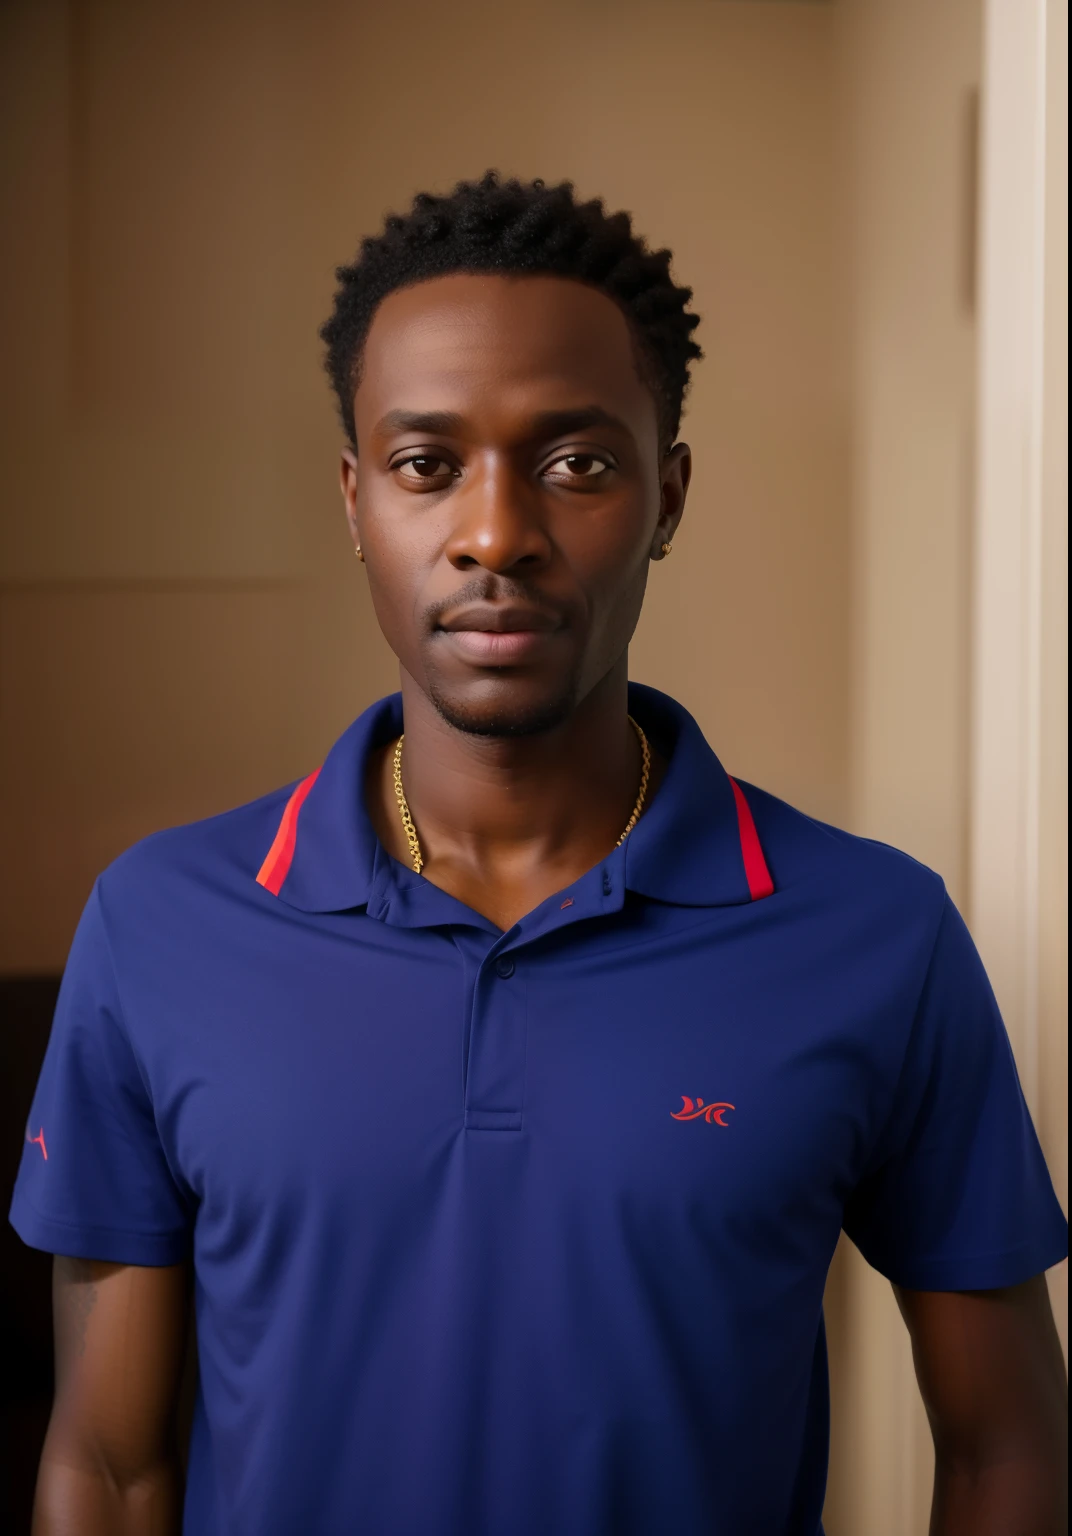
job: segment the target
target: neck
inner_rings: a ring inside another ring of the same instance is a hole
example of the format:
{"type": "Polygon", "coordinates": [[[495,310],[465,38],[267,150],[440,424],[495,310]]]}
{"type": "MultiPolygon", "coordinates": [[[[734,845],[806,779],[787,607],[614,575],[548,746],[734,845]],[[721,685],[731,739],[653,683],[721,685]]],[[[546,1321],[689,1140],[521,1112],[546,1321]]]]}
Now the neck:
{"type": "MultiPolygon", "coordinates": [[[[625,657],[557,728],[530,737],[478,737],[448,726],[413,679],[402,673],[405,734],[403,776],[405,792],[420,841],[425,877],[505,927],[553,892],[573,882],[614,848],[635,805],[640,780],[641,752],[627,714],[627,663],[625,657]]],[[[393,856],[406,865],[410,862],[391,782],[393,743],[373,766],[368,804],[382,841],[393,856]]],[[[648,797],[653,793],[659,765],[655,762],[648,797]]]]}

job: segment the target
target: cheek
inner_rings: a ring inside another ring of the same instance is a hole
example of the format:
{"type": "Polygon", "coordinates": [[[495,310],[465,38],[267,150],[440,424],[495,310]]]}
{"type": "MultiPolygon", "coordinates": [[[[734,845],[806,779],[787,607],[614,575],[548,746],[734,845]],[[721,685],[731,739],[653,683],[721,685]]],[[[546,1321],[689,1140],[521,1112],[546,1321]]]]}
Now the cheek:
{"type": "Polygon", "coordinates": [[[600,543],[599,557],[574,568],[579,582],[586,595],[589,623],[589,649],[595,662],[614,661],[629,642],[636,627],[644,598],[649,568],[650,531],[634,517],[627,537],[622,537],[624,530],[620,524],[614,535],[600,543]]]}
{"type": "Polygon", "coordinates": [[[416,639],[417,629],[416,616],[419,610],[423,578],[421,567],[412,558],[408,551],[388,542],[367,536],[368,542],[364,545],[368,586],[378,624],[388,644],[397,657],[412,671],[417,652],[416,639]]]}
{"type": "Polygon", "coordinates": [[[555,507],[552,512],[552,536],[580,583],[589,589],[621,593],[646,563],[658,515],[658,496],[649,496],[647,487],[630,486],[627,490],[614,496],[593,498],[594,505],[586,505],[582,499],[576,507],[555,507]]]}
{"type": "Polygon", "coordinates": [[[649,562],[646,557],[622,574],[614,590],[606,592],[598,609],[593,608],[593,640],[597,642],[601,639],[605,642],[605,648],[616,656],[630,641],[638,623],[646,589],[649,562]]]}

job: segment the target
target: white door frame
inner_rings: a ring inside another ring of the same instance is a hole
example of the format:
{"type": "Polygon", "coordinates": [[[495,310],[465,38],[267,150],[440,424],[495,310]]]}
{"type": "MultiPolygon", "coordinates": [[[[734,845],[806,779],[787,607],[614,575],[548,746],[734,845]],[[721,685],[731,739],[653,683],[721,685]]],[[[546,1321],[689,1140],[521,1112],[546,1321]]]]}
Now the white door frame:
{"type": "Polygon", "coordinates": [[[970,921],[1005,1017],[1029,1105],[1037,1112],[1040,1068],[1039,1011],[1039,898],[1043,558],[1047,219],[1047,34],[1067,27],[1067,0],[984,0],[984,25],[979,246],[979,342],[973,638],[970,871],[970,921]]]}

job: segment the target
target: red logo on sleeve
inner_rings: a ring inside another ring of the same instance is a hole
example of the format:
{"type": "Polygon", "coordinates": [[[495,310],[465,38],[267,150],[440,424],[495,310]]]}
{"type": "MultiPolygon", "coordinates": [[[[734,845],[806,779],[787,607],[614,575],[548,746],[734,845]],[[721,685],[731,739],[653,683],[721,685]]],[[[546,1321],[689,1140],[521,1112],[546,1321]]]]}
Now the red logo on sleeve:
{"type": "Polygon", "coordinates": [[[672,1118],[682,1121],[704,1118],[708,1124],[717,1124],[724,1128],[728,1128],[727,1123],[723,1117],[726,1110],[733,1110],[735,1106],[727,1102],[715,1102],[706,1104],[702,1098],[693,1099],[683,1095],[683,1107],[681,1111],[671,1112],[672,1118]]]}
{"type": "Polygon", "coordinates": [[[48,1156],[42,1127],[37,1136],[31,1136],[29,1128],[27,1128],[25,1139],[28,1144],[36,1144],[40,1146],[43,1158],[47,1162],[48,1156]]]}

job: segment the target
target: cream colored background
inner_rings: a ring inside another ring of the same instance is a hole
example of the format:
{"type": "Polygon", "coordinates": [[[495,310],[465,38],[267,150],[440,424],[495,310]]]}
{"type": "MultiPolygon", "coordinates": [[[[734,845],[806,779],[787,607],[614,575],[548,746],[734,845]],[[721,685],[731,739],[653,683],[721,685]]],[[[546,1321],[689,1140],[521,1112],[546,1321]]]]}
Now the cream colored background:
{"type": "MultiPolygon", "coordinates": [[[[11,973],[58,969],[94,874],[126,844],[157,827],[219,810],[309,771],[350,717],[395,680],[346,539],[335,483],[338,438],[314,334],[330,303],[333,265],[410,194],[486,168],[560,179],[634,211],[639,228],[675,250],[678,275],[695,286],[705,349],[684,427],[698,457],[695,487],[672,562],[655,569],[632,674],[674,692],[695,712],[728,766],[818,815],[896,843],[940,870],[969,917],[981,835],[973,722],[978,373],[977,146],[986,16],[999,0],[838,0],[829,4],[696,0],[468,0],[448,15],[427,0],[407,4],[20,0],[0,8],[0,163],[3,513],[0,577],[1,860],[0,967],[11,973]]],[[[897,1536],[926,1529],[930,1450],[889,1288],[846,1248],[834,1263],[828,1309],[835,1388],[829,1536],[897,1536]]],[[[1065,859],[1061,560],[1067,499],[1056,353],[1048,348],[1044,584],[1037,597],[1041,640],[1039,1027],[1031,1037],[1043,1063],[1035,1106],[1055,1174],[1064,1191],[1065,859]]],[[[1051,159],[1048,310],[1058,331],[1067,235],[1051,159]]],[[[1052,64],[1050,133],[1056,143],[1067,76],[1052,64]]],[[[1058,36],[1067,5],[1041,0],[1058,36]]]]}

